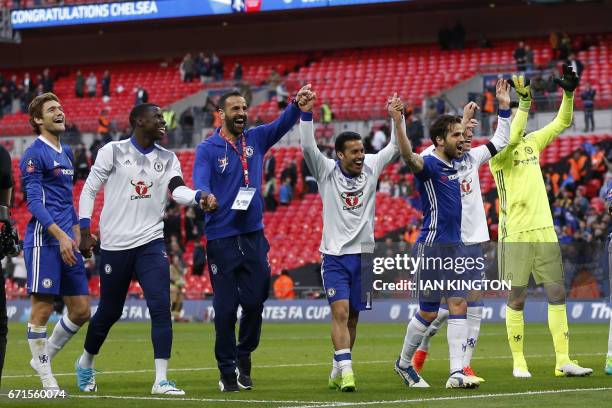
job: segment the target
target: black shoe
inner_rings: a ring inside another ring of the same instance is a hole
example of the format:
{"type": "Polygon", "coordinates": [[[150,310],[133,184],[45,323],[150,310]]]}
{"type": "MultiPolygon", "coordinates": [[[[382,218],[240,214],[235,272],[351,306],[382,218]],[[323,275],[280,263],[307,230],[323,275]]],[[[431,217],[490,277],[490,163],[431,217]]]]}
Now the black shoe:
{"type": "Polygon", "coordinates": [[[252,390],[253,384],[251,377],[251,362],[250,357],[247,357],[238,361],[238,364],[236,369],[236,373],[238,386],[242,389],[247,390],[252,390]]]}
{"type": "Polygon", "coordinates": [[[220,391],[225,392],[239,392],[239,389],[236,376],[232,374],[221,374],[219,382],[219,385],[220,391]]]}

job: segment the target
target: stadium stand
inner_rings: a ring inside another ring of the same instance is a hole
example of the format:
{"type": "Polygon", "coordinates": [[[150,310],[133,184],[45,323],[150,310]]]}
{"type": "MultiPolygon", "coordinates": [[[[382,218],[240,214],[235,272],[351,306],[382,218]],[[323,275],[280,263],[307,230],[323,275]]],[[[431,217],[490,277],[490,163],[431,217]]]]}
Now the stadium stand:
{"type": "MultiPolygon", "coordinates": [[[[135,88],[140,85],[149,92],[149,101],[165,106],[201,90],[205,87],[232,87],[234,82],[213,83],[204,85],[200,81],[182,82],[178,70],[178,61],[151,61],[147,62],[132,62],[103,65],[85,65],[71,68],[55,67],[51,70],[51,75],[55,77],[54,91],[62,101],[65,108],[68,121],[76,124],[82,132],[95,132],[98,125],[98,117],[103,108],[108,109],[110,119],[115,122],[116,129],[124,129],[127,124],[127,117],[135,101],[135,88]],[[92,98],[75,96],[75,79],[78,68],[86,78],[91,71],[98,77],[97,94],[92,98]],[[104,102],[100,89],[100,80],[105,70],[109,70],[112,78],[111,85],[111,97],[108,102],[104,102]],[[116,89],[120,86],[124,89],[120,94],[116,89]]],[[[231,56],[224,59],[224,77],[229,78],[235,62],[239,61],[244,67],[244,79],[254,83],[261,83],[269,76],[272,69],[283,73],[305,62],[306,54],[294,54],[274,54],[255,56],[231,56]]],[[[0,119],[0,135],[26,135],[31,133],[26,113],[13,113],[0,119]]],[[[13,70],[2,71],[4,78],[10,78],[13,74],[17,75],[17,81],[22,81],[24,73],[29,72],[34,78],[43,68],[13,70]]]]}
{"type": "MultiPolygon", "coordinates": [[[[500,41],[490,49],[468,48],[464,50],[442,51],[432,44],[332,51],[323,54],[311,62],[307,53],[273,54],[255,56],[239,55],[221,57],[224,63],[224,82],[205,85],[214,88],[232,87],[231,77],[234,64],[238,62],[245,68],[243,79],[257,85],[264,83],[273,68],[278,72],[286,75],[285,80],[290,90],[300,83],[312,83],[318,94],[320,103],[327,100],[333,108],[336,120],[359,120],[385,117],[383,99],[397,91],[408,103],[419,107],[424,96],[437,94],[484,70],[498,70],[503,67],[509,72],[514,70],[513,50],[516,45],[515,41],[500,41]]],[[[203,89],[203,85],[197,81],[186,83],[180,81],[177,60],[163,65],[161,61],[98,65],[86,65],[69,69],[55,67],[53,74],[68,73],[55,81],[55,90],[65,105],[69,121],[75,122],[81,131],[95,131],[101,108],[109,107],[111,118],[120,130],[127,124],[127,114],[134,103],[134,89],[138,84],[149,91],[149,100],[164,106],[203,89]],[[107,104],[100,98],[76,98],[74,94],[75,75],[78,68],[86,75],[93,71],[99,79],[105,69],[111,70],[113,96],[107,104]],[[119,84],[125,89],[120,95],[115,91],[119,84]]],[[[588,81],[597,90],[596,107],[608,107],[612,98],[612,84],[609,79],[612,65],[612,34],[597,35],[598,43],[577,55],[585,64],[582,83],[588,81]]],[[[30,133],[25,114],[17,113],[0,118],[0,135],[22,135],[30,133]]],[[[549,67],[551,52],[546,38],[532,38],[525,41],[533,47],[536,66],[549,67]]],[[[253,119],[259,116],[264,122],[275,118],[279,110],[275,97],[249,109],[253,119]]],[[[21,81],[24,72],[36,73],[42,69],[23,70],[3,72],[5,79],[15,73],[21,81]]],[[[581,108],[582,100],[576,97],[576,107],[581,108]]]]}

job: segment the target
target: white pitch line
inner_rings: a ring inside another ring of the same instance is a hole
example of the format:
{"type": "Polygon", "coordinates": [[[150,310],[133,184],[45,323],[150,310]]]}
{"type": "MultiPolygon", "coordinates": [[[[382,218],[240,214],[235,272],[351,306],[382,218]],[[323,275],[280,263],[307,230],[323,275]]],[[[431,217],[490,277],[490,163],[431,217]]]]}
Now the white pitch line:
{"type": "MultiPolygon", "coordinates": [[[[328,366],[330,362],[321,362],[317,363],[304,363],[284,364],[262,365],[256,365],[255,368],[292,368],[308,366],[312,367],[319,366],[328,366]]],[[[141,370],[98,371],[95,375],[110,374],[130,374],[155,373],[155,369],[143,369],[141,370]]],[[[217,367],[195,367],[193,368],[169,368],[168,371],[179,372],[204,371],[217,370],[217,367]]],[[[358,361],[353,361],[357,366],[371,364],[393,364],[396,360],[382,360],[358,361]]],[[[511,359],[513,356],[474,356],[471,360],[507,359],[511,359]]],[[[38,377],[38,374],[23,374],[19,375],[3,375],[2,378],[27,378],[38,377]]],[[[556,354],[533,354],[524,356],[527,358],[547,358],[554,357],[556,354]]],[[[573,353],[572,356],[600,356],[605,355],[605,353],[573,353]]],[[[74,376],[75,372],[67,373],[55,373],[54,376],[74,376]]],[[[437,358],[428,358],[428,361],[445,361],[449,359],[445,358],[437,358]]]]}
{"type": "Polygon", "coordinates": [[[289,400],[261,400],[245,399],[247,400],[235,399],[209,398],[188,398],[180,397],[182,398],[166,397],[149,397],[127,396],[105,395],[71,395],[67,398],[103,399],[134,400],[149,400],[156,401],[160,400],[169,402],[178,401],[212,402],[222,402],[251,403],[258,404],[256,403],[269,404],[284,404],[288,403],[293,404],[307,404],[310,406],[316,407],[319,405],[311,405],[314,404],[328,404],[330,401],[311,401],[289,400]]]}
{"type": "Polygon", "coordinates": [[[541,395],[563,393],[594,392],[599,391],[612,391],[612,387],[600,387],[598,388],[586,388],[566,389],[531,391],[511,393],[483,394],[465,396],[465,395],[442,397],[421,398],[397,400],[363,401],[365,402],[334,402],[323,405],[303,405],[279,407],[282,408],[330,408],[348,406],[365,406],[372,405],[395,404],[421,403],[426,402],[463,400],[491,398],[522,396],[541,395]]]}

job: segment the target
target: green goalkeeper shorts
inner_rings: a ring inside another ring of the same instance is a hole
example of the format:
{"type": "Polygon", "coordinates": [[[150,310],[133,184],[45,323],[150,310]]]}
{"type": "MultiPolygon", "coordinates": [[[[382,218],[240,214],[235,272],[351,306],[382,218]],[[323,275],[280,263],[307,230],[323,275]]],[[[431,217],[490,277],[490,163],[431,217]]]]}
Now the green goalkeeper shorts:
{"type": "Polygon", "coordinates": [[[564,276],[561,253],[556,233],[554,227],[549,227],[512,234],[502,239],[498,245],[498,265],[500,279],[511,283],[511,287],[527,287],[532,273],[536,284],[559,283],[564,282],[564,276]]]}

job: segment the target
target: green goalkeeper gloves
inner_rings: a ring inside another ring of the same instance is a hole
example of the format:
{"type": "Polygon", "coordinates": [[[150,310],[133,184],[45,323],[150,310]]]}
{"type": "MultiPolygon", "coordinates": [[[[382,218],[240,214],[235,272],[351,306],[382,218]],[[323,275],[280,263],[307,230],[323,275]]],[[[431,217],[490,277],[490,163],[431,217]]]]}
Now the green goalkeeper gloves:
{"type": "Polygon", "coordinates": [[[530,82],[529,78],[526,78],[522,75],[516,76],[518,75],[512,75],[512,78],[508,80],[508,83],[514,88],[516,92],[519,96],[522,101],[531,101],[530,82]]]}
{"type": "Polygon", "coordinates": [[[563,66],[563,74],[561,78],[555,78],[554,82],[566,91],[570,93],[574,92],[577,87],[579,83],[579,79],[577,75],[569,65],[565,64],[563,66]]]}

